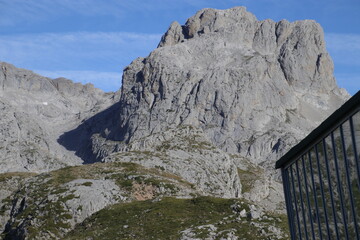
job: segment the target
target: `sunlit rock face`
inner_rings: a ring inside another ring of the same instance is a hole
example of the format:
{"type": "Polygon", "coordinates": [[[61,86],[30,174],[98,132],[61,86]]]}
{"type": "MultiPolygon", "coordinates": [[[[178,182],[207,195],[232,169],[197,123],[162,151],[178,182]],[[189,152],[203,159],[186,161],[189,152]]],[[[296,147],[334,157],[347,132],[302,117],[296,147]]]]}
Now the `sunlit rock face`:
{"type": "Polygon", "coordinates": [[[256,164],[271,163],[302,138],[348,98],[348,94],[337,87],[333,72],[333,63],[326,50],[322,28],[313,20],[298,21],[291,23],[285,20],[278,22],[270,20],[258,21],[255,16],[241,6],[227,10],[203,9],[187,20],[185,25],[174,22],[163,36],[158,47],[148,57],[135,59],[124,71],[121,93],[119,119],[117,126],[109,136],[127,143],[147,135],[182,125],[189,125],[201,128],[208,139],[215,145],[226,152],[246,157],[256,164]]]}
{"type": "MultiPolygon", "coordinates": [[[[297,21],[291,23],[285,20],[278,22],[267,20],[260,21],[243,7],[237,7],[226,10],[204,9],[198,12],[183,25],[174,21],[163,36],[158,46],[148,57],[135,59],[124,71],[118,111],[114,115],[112,127],[103,130],[92,137],[92,151],[100,158],[107,157],[105,161],[114,161],[116,152],[131,151],[135,143],[143,142],[135,149],[155,151],[159,140],[153,134],[163,134],[171,129],[175,130],[182,126],[191,126],[213,145],[231,157],[235,165],[241,169],[252,172],[259,168],[263,169],[255,181],[251,182],[249,191],[240,195],[270,208],[279,209],[284,208],[281,184],[279,182],[279,174],[274,171],[274,162],[305,136],[350,97],[346,91],[337,87],[333,72],[333,64],[325,46],[323,31],[319,24],[311,20],[297,21]]],[[[177,173],[183,176],[187,175],[184,161],[170,158],[166,160],[168,169],[175,164],[181,171],[177,173]]],[[[235,193],[240,185],[230,188],[224,184],[229,190],[225,193],[235,193]]],[[[149,160],[142,164],[148,164],[154,160],[149,160]]]]}

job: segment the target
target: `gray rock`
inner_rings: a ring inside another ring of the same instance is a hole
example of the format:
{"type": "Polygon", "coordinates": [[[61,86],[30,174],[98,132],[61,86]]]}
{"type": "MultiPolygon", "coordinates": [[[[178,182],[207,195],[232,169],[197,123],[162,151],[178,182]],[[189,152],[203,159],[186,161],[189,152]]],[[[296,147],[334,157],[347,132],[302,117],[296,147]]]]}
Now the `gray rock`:
{"type": "Polygon", "coordinates": [[[58,141],[59,137],[65,132],[69,131],[91,116],[105,109],[115,102],[116,98],[114,93],[105,93],[90,84],[82,85],[63,78],[55,79],[55,80],[43,77],[27,70],[17,68],[10,64],[0,62],[0,110],[1,114],[0,125],[0,172],[10,172],[21,171],[42,172],[60,168],[69,165],[75,165],[82,164],[83,160],[78,157],[74,152],[68,151],[58,141]]]}
{"type": "Polygon", "coordinates": [[[167,46],[171,46],[176,44],[182,41],[184,41],[183,29],[181,25],[178,22],[174,21],[170,26],[166,33],[162,36],[162,38],[158,46],[159,47],[167,46]]]}
{"type": "Polygon", "coordinates": [[[65,208],[71,213],[72,217],[70,224],[72,228],[78,223],[80,223],[92,214],[102,209],[107,206],[120,202],[125,202],[128,198],[124,195],[128,194],[124,191],[123,191],[115,184],[113,180],[105,180],[83,179],[77,179],[68,183],[64,187],[70,190],[58,196],[54,195],[49,197],[50,202],[52,197],[64,197],[72,193],[77,197],[72,198],[65,202],[65,208]]]}
{"type": "Polygon", "coordinates": [[[201,193],[192,188],[190,184],[183,179],[156,168],[145,168],[137,164],[125,163],[100,163],[81,166],[69,167],[48,173],[40,174],[31,178],[27,177],[22,183],[9,189],[3,187],[9,183],[13,183],[16,179],[12,178],[0,186],[0,193],[8,191],[13,192],[4,197],[3,205],[0,205],[0,232],[4,232],[7,238],[14,239],[63,239],[64,235],[73,229],[75,225],[83,222],[86,218],[104,208],[117,203],[122,203],[140,200],[146,200],[160,198],[166,196],[175,196],[181,198],[188,198],[193,195],[197,195],[201,193]]]}
{"type": "Polygon", "coordinates": [[[147,57],[134,60],[124,71],[119,112],[120,119],[109,135],[108,139],[130,142],[148,135],[184,124],[202,128],[209,140],[224,151],[246,157],[256,164],[272,163],[345,101],[350,96],[343,90],[339,90],[333,76],[333,64],[325,48],[322,29],[316,22],[308,20],[290,23],[284,20],[277,23],[270,20],[259,21],[242,7],[225,10],[203,9],[188,20],[184,26],[173,23],[163,37],[158,48],[147,57]]]}
{"type": "Polygon", "coordinates": [[[8,197],[11,197],[26,181],[34,175],[33,173],[8,173],[4,174],[0,174],[0,233],[3,231],[8,220],[11,212],[11,209],[6,208],[5,204],[9,204],[10,200],[8,197]]]}
{"type": "Polygon", "coordinates": [[[168,130],[161,133],[156,133],[138,140],[131,142],[131,144],[125,146],[124,152],[116,153],[111,154],[103,159],[103,162],[132,162],[140,164],[147,167],[164,169],[162,170],[176,175],[194,185],[202,194],[228,198],[241,197],[241,185],[239,177],[237,173],[237,168],[232,159],[228,154],[217,148],[206,139],[202,130],[189,126],[184,126],[168,130]]]}
{"type": "Polygon", "coordinates": [[[19,237],[49,239],[58,238],[64,233],[71,230],[77,223],[81,223],[85,218],[109,205],[120,202],[124,202],[128,199],[125,197],[126,191],[122,190],[111,180],[77,179],[62,185],[54,189],[49,188],[45,189],[41,178],[34,178],[28,182],[23,189],[26,194],[14,194],[15,196],[12,200],[13,204],[7,222],[7,226],[4,232],[9,232],[7,237],[19,237]],[[40,228],[40,226],[44,226],[44,230],[35,232],[29,232],[31,227],[36,228],[40,228]],[[52,229],[51,224],[57,224],[59,229],[52,229]],[[23,214],[25,210],[29,211],[30,215],[23,214]],[[31,184],[37,186],[36,188],[31,186],[31,184]]]}
{"type": "Polygon", "coordinates": [[[245,209],[241,210],[241,212],[239,214],[240,217],[246,217],[247,215],[247,213],[245,209]]]}

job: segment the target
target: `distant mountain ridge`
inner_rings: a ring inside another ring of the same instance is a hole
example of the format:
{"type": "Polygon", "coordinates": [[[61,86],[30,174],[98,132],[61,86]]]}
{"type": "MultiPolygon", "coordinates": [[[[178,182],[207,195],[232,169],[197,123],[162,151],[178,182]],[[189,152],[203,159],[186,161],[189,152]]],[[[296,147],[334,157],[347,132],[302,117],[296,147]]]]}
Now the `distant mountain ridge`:
{"type": "Polygon", "coordinates": [[[111,105],[116,101],[114,93],[104,93],[102,90],[94,88],[92,84],[83,85],[64,78],[52,79],[44,77],[27,70],[17,68],[10,64],[2,62],[0,64],[0,103],[2,111],[0,133],[0,149],[1,153],[0,164],[0,172],[31,171],[36,172],[40,172],[52,170],[69,165],[75,165],[82,164],[83,161],[72,153],[68,151],[57,142],[60,135],[64,132],[71,130],[83,120],[111,105]]]}

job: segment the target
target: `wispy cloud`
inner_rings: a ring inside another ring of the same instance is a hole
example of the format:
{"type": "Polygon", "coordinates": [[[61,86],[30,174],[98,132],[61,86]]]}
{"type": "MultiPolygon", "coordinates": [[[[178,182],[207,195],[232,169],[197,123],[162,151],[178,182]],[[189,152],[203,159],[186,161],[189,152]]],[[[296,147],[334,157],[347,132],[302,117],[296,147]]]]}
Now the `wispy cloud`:
{"type": "Polygon", "coordinates": [[[72,14],[76,14],[88,16],[94,16],[106,14],[121,17],[124,12],[122,7],[124,5],[119,3],[127,1],[106,0],[108,1],[95,0],[78,0],[76,1],[70,0],[12,0],[0,0],[1,12],[0,25],[6,26],[20,23],[24,21],[42,21],[54,16],[66,16],[72,14]]]}
{"type": "Polygon", "coordinates": [[[344,34],[332,33],[329,33],[325,34],[327,45],[328,48],[333,50],[340,51],[360,51],[360,34],[344,34]]]}
{"type": "Polygon", "coordinates": [[[109,16],[118,19],[129,17],[130,14],[148,14],[151,12],[155,14],[167,14],[167,11],[176,11],[177,13],[185,9],[193,9],[193,13],[198,10],[205,7],[228,8],[237,5],[242,5],[252,0],[230,0],[226,1],[220,0],[129,0],[75,0],[0,0],[1,9],[0,26],[6,26],[13,25],[30,21],[33,22],[45,21],[50,18],[65,17],[73,15],[86,16],[109,16]]]}
{"type": "Polygon", "coordinates": [[[335,65],[360,66],[360,34],[345,34],[329,33],[325,33],[325,36],[327,48],[334,61],[335,65]]]}
{"type": "MultiPolygon", "coordinates": [[[[179,0],[133,0],[129,1],[125,0],[75,0],[22,0],[0,0],[1,9],[0,26],[5,26],[14,25],[22,22],[31,21],[43,21],[53,17],[64,17],[72,15],[89,16],[110,16],[116,18],[125,18],[131,11],[131,14],[138,13],[148,13],[151,11],[155,11],[159,13],[164,10],[182,8],[187,5],[195,5],[199,6],[199,2],[204,5],[206,1],[202,0],[187,1],[179,0]]],[[[222,2],[219,0],[215,0],[215,2],[222,2]]]]}
{"type": "Polygon", "coordinates": [[[135,58],[139,56],[146,56],[159,42],[161,35],[153,34],[123,33],[114,32],[110,33],[98,32],[73,32],[71,33],[54,33],[28,34],[0,36],[0,59],[4,61],[8,61],[14,64],[19,64],[24,67],[28,66],[34,69],[50,68],[63,69],[61,68],[70,69],[74,66],[78,66],[89,69],[96,69],[97,65],[103,66],[111,62],[123,67],[128,64],[135,58]]]}
{"type": "MultiPolygon", "coordinates": [[[[116,72],[120,73],[131,61],[140,56],[146,57],[157,45],[161,36],[160,34],[148,34],[117,32],[72,32],[68,33],[52,33],[28,34],[0,36],[0,60],[8,62],[20,67],[30,69],[37,69],[50,72],[69,71],[87,71],[89,78],[92,74],[88,70],[96,72],[116,72]]],[[[83,78],[80,79],[81,74],[77,74],[74,80],[83,81],[83,78]]],[[[109,87],[105,86],[105,81],[102,86],[97,86],[107,90],[109,87]]],[[[108,74],[104,74],[100,76],[103,80],[108,74]]],[[[112,86],[118,86],[118,84],[109,84],[112,86]]],[[[116,82],[119,83],[118,76],[116,82]]]]}
{"type": "Polygon", "coordinates": [[[327,48],[334,62],[335,67],[334,72],[336,78],[339,86],[347,89],[350,94],[355,94],[360,88],[360,73],[359,69],[360,65],[360,34],[349,34],[329,33],[325,33],[325,36],[327,48]]]}

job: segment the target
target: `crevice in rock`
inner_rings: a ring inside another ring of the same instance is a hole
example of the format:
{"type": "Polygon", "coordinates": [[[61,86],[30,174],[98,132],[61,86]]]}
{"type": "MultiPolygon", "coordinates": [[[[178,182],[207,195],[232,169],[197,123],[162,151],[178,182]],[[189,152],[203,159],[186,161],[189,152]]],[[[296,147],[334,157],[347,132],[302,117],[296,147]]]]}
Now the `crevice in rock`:
{"type": "Polygon", "coordinates": [[[291,82],[288,78],[284,67],[281,58],[280,60],[280,56],[277,60],[279,64],[279,66],[282,72],[285,79],[290,86],[291,84],[291,82]]]}

